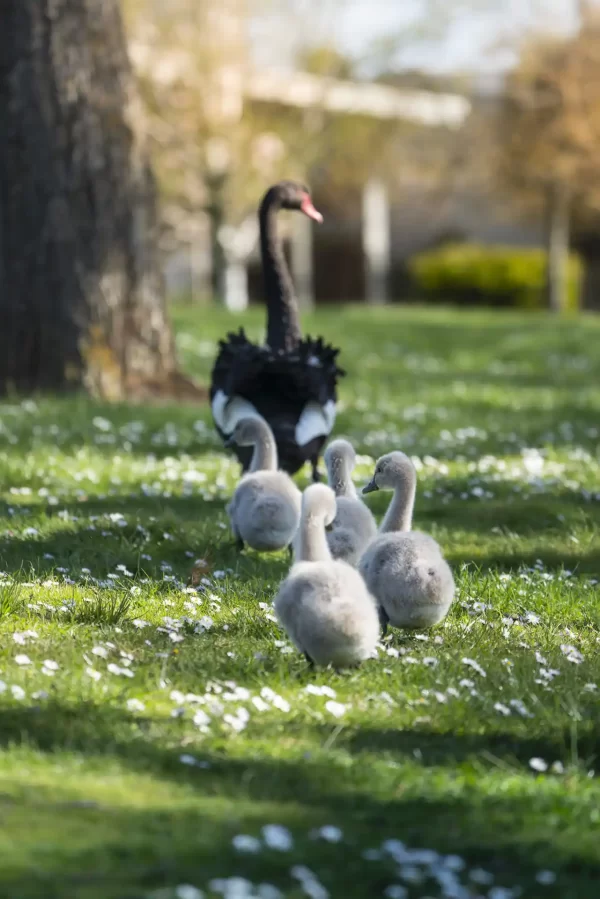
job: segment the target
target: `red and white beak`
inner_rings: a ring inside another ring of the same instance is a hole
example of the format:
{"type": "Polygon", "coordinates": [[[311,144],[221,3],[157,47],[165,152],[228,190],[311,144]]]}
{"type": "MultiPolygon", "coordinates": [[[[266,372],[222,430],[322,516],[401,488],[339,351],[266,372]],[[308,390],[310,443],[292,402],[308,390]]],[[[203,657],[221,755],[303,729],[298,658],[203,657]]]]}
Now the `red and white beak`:
{"type": "Polygon", "coordinates": [[[309,195],[305,194],[300,206],[301,211],[308,217],[318,223],[323,223],[323,216],[315,208],[309,195]]]}

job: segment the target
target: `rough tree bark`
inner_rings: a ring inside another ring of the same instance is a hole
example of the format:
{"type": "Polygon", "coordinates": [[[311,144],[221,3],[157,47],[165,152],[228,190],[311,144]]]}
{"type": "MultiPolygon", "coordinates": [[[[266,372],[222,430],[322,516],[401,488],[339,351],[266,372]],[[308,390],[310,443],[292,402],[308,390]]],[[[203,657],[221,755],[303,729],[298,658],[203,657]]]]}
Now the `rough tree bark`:
{"type": "Polygon", "coordinates": [[[167,317],[157,247],[157,223],[154,183],[145,152],[133,125],[137,101],[124,38],[118,0],[3,0],[0,33],[0,390],[64,389],[84,385],[105,395],[124,396],[144,383],[167,381],[175,374],[174,345],[167,317]]]}

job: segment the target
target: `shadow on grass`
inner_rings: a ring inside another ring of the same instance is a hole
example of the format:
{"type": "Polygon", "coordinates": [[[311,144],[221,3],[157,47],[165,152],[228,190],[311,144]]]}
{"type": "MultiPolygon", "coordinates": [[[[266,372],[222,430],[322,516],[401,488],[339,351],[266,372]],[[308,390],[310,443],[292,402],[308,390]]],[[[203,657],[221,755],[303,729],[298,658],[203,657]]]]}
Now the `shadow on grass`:
{"type": "Polygon", "coordinates": [[[540,543],[528,552],[513,552],[505,551],[491,552],[484,550],[468,554],[458,551],[450,551],[445,554],[448,561],[454,569],[463,565],[473,566],[484,572],[513,572],[523,569],[533,569],[538,561],[543,562],[544,570],[554,573],[569,571],[572,575],[589,577],[593,579],[600,578],[600,548],[596,547],[589,551],[576,554],[548,549],[545,544],[540,543]]]}
{"type": "MultiPolygon", "coordinates": [[[[130,715],[119,709],[83,702],[69,706],[51,701],[42,706],[0,710],[0,746],[23,745],[46,753],[73,752],[89,757],[115,757],[138,773],[147,773],[202,787],[208,794],[237,796],[240,785],[239,778],[247,771],[253,772],[251,777],[245,776],[243,791],[252,799],[321,804],[331,785],[326,784],[332,773],[343,782],[355,780],[354,788],[369,787],[369,772],[362,769],[353,774],[331,766],[323,753],[305,755],[302,763],[279,759],[262,761],[253,756],[235,759],[202,752],[202,736],[198,737],[197,758],[210,761],[212,774],[200,777],[179,762],[180,750],[156,743],[157,728],[165,724],[162,720],[130,715]],[[302,790],[298,789],[297,770],[304,771],[302,790]]],[[[529,772],[529,760],[533,757],[567,761],[570,751],[570,731],[566,720],[563,727],[558,721],[554,733],[527,737],[502,729],[487,734],[440,732],[424,728],[414,731],[350,726],[336,734],[335,747],[344,749],[354,758],[373,753],[394,755],[398,761],[416,761],[425,768],[441,766],[453,769],[467,762],[493,769],[498,767],[529,772]]],[[[317,745],[327,745],[336,727],[315,725],[307,730],[306,725],[292,722],[285,734],[293,739],[317,738],[317,745]]],[[[592,762],[600,753],[600,731],[594,726],[589,732],[581,732],[577,756],[592,762]]],[[[264,723],[263,736],[270,740],[269,724],[264,723]]],[[[177,736],[176,729],[169,739],[177,736]]]]}
{"type": "MultiPolygon", "coordinates": [[[[196,751],[196,757],[211,766],[206,770],[190,769],[179,762],[179,748],[157,745],[152,731],[153,722],[136,719],[121,711],[87,704],[68,707],[56,704],[40,709],[13,709],[0,712],[0,738],[2,745],[22,745],[47,754],[80,753],[91,763],[94,758],[113,758],[137,775],[153,775],[160,782],[172,780],[187,791],[184,805],[150,807],[129,810],[73,801],[72,783],[61,797],[60,783],[48,794],[34,786],[0,798],[0,807],[13,828],[22,821],[25,844],[31,827],[31,856],[18,865],[10,858],[5,859],[0,885],[12,885],[20,897],[139,896],[134,890],[190,881],[203,886],[210,877],[242,873],[251,878],[284,881],[293,860],[310,864],[336,896],[360,897],[381,895],[392,873],[362,859],[360,850],[392,837],[444,852],[458,852],[473,864],[482,863],[513,883],[528,879],[539,866],[558,868],[569,881],[556,896],[592,899],[599,874],[597,842],[586,823],[590,811],[565,791],[541,790],[534,799],[478,787],[476,770],[466,772],[460,791],[439,796],[425,777],[404,781],[391,772],[384,782],[372,782],[367,755],[364,765],[341,766],[324,754],[303,760],[238,757],[196,751]],[[296,830],[336,823],[346,831],[349,844],[333,848],[305,841],[292,855],[270,854],[242,859],[231,852],[232,835],[252,831],[275,820],[296,830]],[[45,828],[45,848],[41,852],[34,835],[45,828]],[[76,829],[73,845],[61,838],[76,829]]],[[[363,752],[393,752],[412,757],[417,746],[423,755],[423,765],[442,765],[451,769],[484,751],[521,757],[552,750],[541,741],[515,741],[501,734],[491,737],[359,730],[344,743],[358,762],[363,752]]]]}
{"type": "MultiPolygon", "coordinates": [[[[387,753],[398,758],[416,758],[426,767],[459,765],[467,761],[498,767],[508,771],[519,766],[529,769],[529,760],[535,757],[566,762],[571,754],[571,734],[567,723],[556,722],[556,730],[541,737],[524,738],[507,730],[490,731],[484,735],[468,733],[441,733],[423,728],[416,731],[403,731],[395,729],[383,729],[361,728],[347,735],[342,733],[336,742],[354,754],[367,753],[387,753]]],[[[600,754],[600,728],[596,728],[590,713],[589,728],[579,730],[577,748],[578,758],[593,765],[600,754]]]]}
{"type": "MultiPolygon", "coordinates": [[[[90,569],[94,577],[103,578],[121,563],[134,572],[141,570],[161,580],[163,562],[172,566],[174,573],[187,578],[195,557],[208,558],[215,569],[232,569],[246,577],[254,572],[281,577],[287,569],[287,559],[247,552],[240,556],[228,531],[224,497],[209,502],[198,496],[169,498],[127,494],[98,498],[48,509],[46,515],[51,532],[36,538],[6,532],[0,538],[0,567],[12,574],[31,570],[34,577],[49,576],[57,565],[67,568],[69,577],[79,582],[81,569],[90,569]],[[106,516],[119,512],[127,522],[120,528],[106,516]],[[70,517],[65,522],[58,517],[66,512],[70,517]],[[92,529],[90,519],[97,516],[92,529]]],[[[551,570],[564,569],[597,576],[600,570],[600,505],[584,502],[580,495],[557,488],[540,496],[523,497],[506,491],[505,483],[494,487],[502,494],[486,500],[459,500],[461,482],[449,479],[440,485],[451,490],[457,495],[447,502],[419,497],[414,527],[433,533],[446,548],[449,560],[455,564],[473,562],[485,569],[509,570],[532,565],[539,559],[551,570]],[[566,535],[567,528],[583,525],[590,534],[587,545],[574,544],[566,535]],[[452,548],[457,544],[468,548],[468,552],[452,548]]],[[[371,504],[376,514],[382,516],[390,498],[377,495],[371,504]]]]}

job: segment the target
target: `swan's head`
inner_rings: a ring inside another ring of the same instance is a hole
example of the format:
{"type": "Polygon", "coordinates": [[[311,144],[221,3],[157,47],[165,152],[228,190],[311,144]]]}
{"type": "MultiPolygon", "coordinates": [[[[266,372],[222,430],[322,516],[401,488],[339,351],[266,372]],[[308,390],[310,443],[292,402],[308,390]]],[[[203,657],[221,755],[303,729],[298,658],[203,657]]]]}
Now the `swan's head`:
{"type": "Polygon", "coordinates": [[[339,466],[343,466],[345,470],[350,471],[354,469],[356,462],[356,454],[352,445],[346,439],[337,439],[329,443],[324,453],[324,459],[327,469],[330,473],[339,466]]]}
{"type": "Polygon", "coordinates": [[[324,459],[327,470],[328,482],[337,495],[355,495],[355,490],[352,480],[352,472],[356,463],[356,454],[351,444],[343,439],[338,439],[331,442],[327,447],[324,453],[324,459]]]}
{"type": "Polygon", "coordinates": [[[323,217],[316,209],[313,205],[309,190],[306,186],[298,182],[285,180],[280,182],[269,189],[266,194],[263,200],[262,207],[275,204],[280,208],[292,210],[298,210],[302,212],[308,217],[317,222],[322,223],[323,217]]]}
{"type": "Polygon", "coordinates": [[[270,436],[269,428],[265,421],[254,417],[246,417],[239,420],[236,425],[233,432],[225,444],[227,445],[248,446],[252,446],[270,436]]]}
{"type": "Polygon", "coordinates": [[[373,478],[363,489],[363,495],[380,489],[395,489],[399,487],[413,487],[416,483],[416,470],[410,458],[399,450],[380,457],[377,461],[373,478]]]}
{"type": "Polygon", "coordinates": [[[311,518],[317,518],[322,520],[325,527],[328,528],[332,525],[337,513],[336,498],[334,493],[328,485],[316,483],[311,485],[304,490],[302,501],[302,515],[304,519],[311,518]]]}

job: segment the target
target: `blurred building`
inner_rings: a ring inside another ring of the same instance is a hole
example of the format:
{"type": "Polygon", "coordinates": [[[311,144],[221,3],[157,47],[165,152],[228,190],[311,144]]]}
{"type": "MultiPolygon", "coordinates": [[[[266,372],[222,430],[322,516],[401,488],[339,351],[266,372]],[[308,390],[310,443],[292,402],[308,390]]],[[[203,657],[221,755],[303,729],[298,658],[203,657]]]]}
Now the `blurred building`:
{"type": "MultiPolygon", "coordinates": [[[[131,59],[140,74],[164,93],[172,85],[176,96],[177,85],[202,78],[201,94],[210,127],[222,137],[205,148],[208,175],[204,181],[205,200],[196,196],[189,212],[166,205],[165,217],[172,239],[165,271],[171,292],[198,295],[217,290],[232,308],[242,308],[252,296],[261,295],[255,274],[257,254],[252,252],[252,241],[238,240],[219,205],[219,189],[227,175],[227,147],[222,135],[239,123],[245,113],[267,108],[276,115],[294,112],[298,115],[357,116],[392,122],[409,122],[420,128],[459,129],[469,113],[469,100],[458,94],[324,77],[312,73],[254,69],[250,61],[244,34],[244,0],[208,0],[197,10],[183,2],[175,3],[170,11],[173,21],[160,20],[159,8],[134,31],[130,44],[131,59]],[[158,39],[160,27],[172,30],[167,40],[158,39]],[[198,60],[207,59],[206,72],[200,72],[198,60]],[[204,204],[209,218],[197,213],[204,204]],[[225,241],[223,225],[229,225],[225,241]]],[[[372,178],[367,169],[362,191],[357,194],[355,207],[336,214],[335,203],[325,201],[326,224],[316,237],[306,222],[296,222],[289,237],[295,278],[303,301],[368,298],[374,302],[384,302],[389,294],[394,248],[392,204],[385,184],[372,178]],[[328,276],[333,267],[347,276],[336,280],[328,276]]],[[[182,134],[181,143],[191,138],[182,134]]]]}
{"type": "MultiPolygon", "coordinates": [[[[309,223],[297,222],[289,238],[291,260],[300,294],[305,303],[368,299],[373,302],[384,302],[393,290],[391,275],[396,257],[402,258],[414,248],[403,246],[403,232],[395,227],[396,212],[386,184],[380,180],[367,178],[353,212],[346,207],[343,218],[321,201],[317,190],[314,199],[325,215],[325,224],[314,234],[309,223]],[[344,277],[327,277],[334,270],[344,277]]],[[[265,104],[304,110],[319,109],[334,115],[360,115],[385,120],[397,120],[411,122],[422,128],[460,128],[469,113],[470,104],[467,98],[454,94],[443,94],[420,90],[403,90],[385,85],[353,82],[321,77],[307,73],[286,73],[260,70],[241,81],[229,75],[223,97],[224,107],[230,110],[265,104]]],[[[212,256],[207,235],[195,246],[195,264],[181,251],[173,255],[166,266],[171,289],[177,291],[191,287],[197,292],[199,284],[208,279],[212,256]]],[[[256,252],[251,252],[245,260],[234,259],[236,269],[242,264],[250,270],[248,299],[261,299],[261,288],[257,268],[256,252]]],[[[435,227],[424,218],[422,233],[415,248],[426,246],[435,227]]],[[[242,297],[225,297],[233,308],[243,308],[246,303],[242,297]]],[[[229,283],[239,286],[239,280],[234,278],[229,283]]]]}
{"type": "MultiPolygon", "coordinates": [[[[432,189],[427,178],[415,173],[382,180],[369,173],[367,164],[362,188],[345,192],[343,204],[329,191],[315,190],[314,199],[326,222],[317,229],[297,215],[285,239],[299,296],[304,303],[366,300],[378,304],[410,293],[405,264],[413,254],[451,239],[530,245],[539,244],[541,235],[500,213],[498,198],[447,179],[432,189]]],[[[221,136],[242,120],[244,114],[266,108],[284,116],[295,110],[299,115],[356,116],[408,124],[425,135],[423,144],[440,142],[440,134],[462,130],[470,114],[471,100],[459,90],[444,90],[444,84],[399,76],[394,83],[364,83],[301,72],[254,70],[248,56],[243,24],[243,0],[208,1],[202,5],[202,21],[178,22],[179,38],[167,49],[152,39],[153,23],[136,35],[130,45],[133,62],[140,72],[162,88],[199,77],[194,42],[188,40],[190,27],[202,29],[202,55],[217,61],[206,68],[202,90],[207,116],[221,136]]],[[[175,223],[165,269],[169,290],[174,294],[187,294],[195,298],[218,291],[232,309],[242,309],[250,301],[263,298],[256,239],[249,220],[234,228],[219,203],[219,188],[228,175],[227,141],[221,137],[203,148],[209,171],[200,190],[206,193],[187,209],[166,209],[167,222],[175,223]]],[[[404,166],[403,148],[399,146],[399,167],[404,166]]]]}

